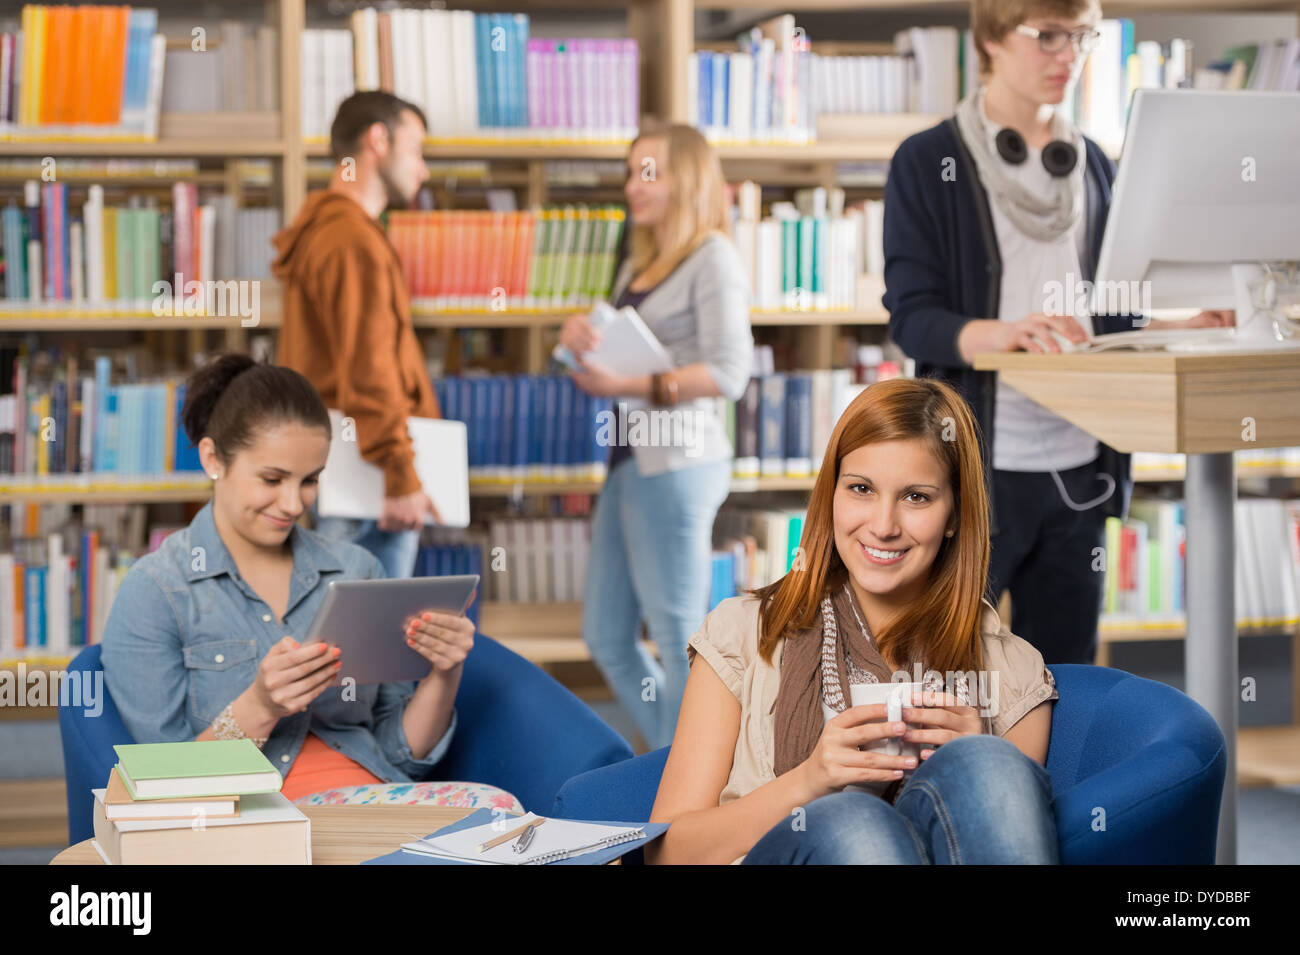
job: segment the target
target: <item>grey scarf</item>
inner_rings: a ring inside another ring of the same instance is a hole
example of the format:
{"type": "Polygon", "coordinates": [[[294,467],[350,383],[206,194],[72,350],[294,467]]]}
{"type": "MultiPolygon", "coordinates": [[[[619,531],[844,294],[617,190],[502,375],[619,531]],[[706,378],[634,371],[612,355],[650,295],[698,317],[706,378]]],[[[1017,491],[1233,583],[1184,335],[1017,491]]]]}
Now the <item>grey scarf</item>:
{"type": "Polygon", "coordinates": [[[960,101],[955,113],[957,126],[974,160],[979,178],[992,199],[1016,227],[1026,236],[1041,241],[1052,241],[1074,227],[1082,213],[1084,189],[1080,173],[1085,152],[1083,140],[1077,128],[1058,113],[1052,115],[1052,137],[1070,142],[1075,148],[1079,158],[1074,171],[1063,177],[1053,177],[1053,197],[1046,202],[1009,175],[1005,163],[991,145],[988,121],[984,111],[984,86],[960,101]]]}

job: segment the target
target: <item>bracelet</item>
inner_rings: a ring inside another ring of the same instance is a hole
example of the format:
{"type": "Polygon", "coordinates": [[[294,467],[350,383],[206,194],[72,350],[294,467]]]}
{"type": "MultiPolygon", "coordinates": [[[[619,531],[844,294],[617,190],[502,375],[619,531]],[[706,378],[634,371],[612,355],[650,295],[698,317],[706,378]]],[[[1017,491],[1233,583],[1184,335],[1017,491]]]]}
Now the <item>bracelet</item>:
{"type": "Polygon", "coordinates": [[[679,400],[678,382],[674,372],[652,374],[651,380],[652,404],[659,406],[675,406],[679,400]]]}
{"type": "Polygon", "coordinates": [[[247,737],[238,724],[233,715],[233,701],[224,708],[212,725],[214,735],[217,740],[250,739],[260,750],[269,738],[257,738],[247,737]]]}

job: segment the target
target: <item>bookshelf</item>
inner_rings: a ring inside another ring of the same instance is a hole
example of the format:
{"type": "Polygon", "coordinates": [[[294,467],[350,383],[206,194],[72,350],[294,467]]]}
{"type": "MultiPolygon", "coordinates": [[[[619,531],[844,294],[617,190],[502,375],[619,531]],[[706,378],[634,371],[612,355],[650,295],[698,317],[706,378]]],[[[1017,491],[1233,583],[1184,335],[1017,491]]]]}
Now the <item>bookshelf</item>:
{"type": "MultiPolygon", "coordinates": [[[[309,182],[308,162],[329,156],[326,144],[302,136],[302,37],[309,21],[347,22],[322,0],[267,0],[264,20],[278,29],[279,110],[208,114],[161,114],[159,139],[151,142],[97,142],[48,139],[4,142],[6,157],[195,158],[212,166],[187,179],[238,194],[268,187],[243,183],[239,169],[246,159],[270,160],[273,171],[269,187],[287,223],[306,198],[309,182]]],[[[634,0],[626,6],[626,34],[640,43],[642,112],[681,122],[688,115],[686,64],[691,51],[710,43],[696,38],[697,12],[729,11],[748,22],[774,12],[944,15],[954,22],[966,16],[967,4],[948,0],[791,0],[774,6],[765,0],[634,0]]],[[[889,159],[903,138],[938,121],[935,115],[903,114],[871,117],[805,145],[717,144],[729,180],[739,170],[776,185],[835,185],[838,163],[889,159]]],[[[237,317],[170,316],[66,310],[0,310],[0,333],[74,334],[102,332],[121,334],[185,332],[192,351],[209,331],[220,333],[228,347],[245,347],[249,333],[278,328],[278,308],[267,303],[257,328],[244,328],[237,317]]],[[[520,142],[430,140],[424,146],[425,159],[484,161],[494,170],[484,182],[523,190],[521,208],[548,202],[547,162],[559,160],[621,161],[626,145],[604,142],[520,142]]],[[[884,326],[889,316],[878,305],[846,311],[754,311],[750,322],[759,329],[790,332],[796,343],[795,353],[816,367],[830,367],[836,328],[884,326]]],[[[541,334],[558,326],[566,312],[441,312],[417,307],[412,314],[416,328],[446,336],[479,329],[503,329],[522,338],[523,371],[540,372],[545,355],[541,334]]],[[[0,504],[23,501],[162,503],[202,501],[209,493],[205,482],[191,486],[167,484],[85,488],[53,485],[39,490],[0,487],[0,504]]],[[[1169,12],[1230,13],[1300,11],[1300,0],[1111,0],[1103,5],[1106,16],[1169,12]]],[[[471,492],[477,499],[596,492],[600,486],[587,482],[474,485],[471,492]]],[[[507,4],[469,1],[450,4],[463,9],[514,9],[540,16],[559,8],[609,9],[598,0],[520,0],[507,4]]],[[[733,493],[810,490],[811,478],[733,480],[733,493]]],[[[1238,469],[1238,476],[1300,478],[1300,467],[1238,469]]],[[[1179,469],[1138,473],[1138,482],[1182,481],[1179,469]]],[[[122,186],[149,186],[149,178],[82,177],[122,186]]],[[[523,616],[521,626],[527,630],[534,622],[523,616]]]]}

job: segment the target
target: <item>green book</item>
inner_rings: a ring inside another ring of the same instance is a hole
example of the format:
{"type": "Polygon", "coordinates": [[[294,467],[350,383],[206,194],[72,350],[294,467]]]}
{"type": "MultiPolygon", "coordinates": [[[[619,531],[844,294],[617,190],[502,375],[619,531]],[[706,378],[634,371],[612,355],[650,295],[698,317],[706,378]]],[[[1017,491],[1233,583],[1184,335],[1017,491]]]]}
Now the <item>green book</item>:
{"type": "Polygon", "coordinates": [[[133,799],[177,799],[219,795],[242,795],[280,791],[283,781],[281,775],[250,739],[145,744],[122,744],[113,746],[119,760],[117,769],[133,799]]]}

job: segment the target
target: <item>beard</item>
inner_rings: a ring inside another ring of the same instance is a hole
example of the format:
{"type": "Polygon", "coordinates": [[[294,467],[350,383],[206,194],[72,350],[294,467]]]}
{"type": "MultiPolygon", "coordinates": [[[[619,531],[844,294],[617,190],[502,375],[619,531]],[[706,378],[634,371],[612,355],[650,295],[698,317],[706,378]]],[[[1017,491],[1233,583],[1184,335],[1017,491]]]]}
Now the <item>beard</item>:
{"type": "Polygon", "coordinates": [[[406,208],[414,202],[415,194],[407,195],[398,182],[393,172],[391,163],[383,163],[378,168],[378,173],[385,190],[389,207],[394,208],[406,208]]]}

